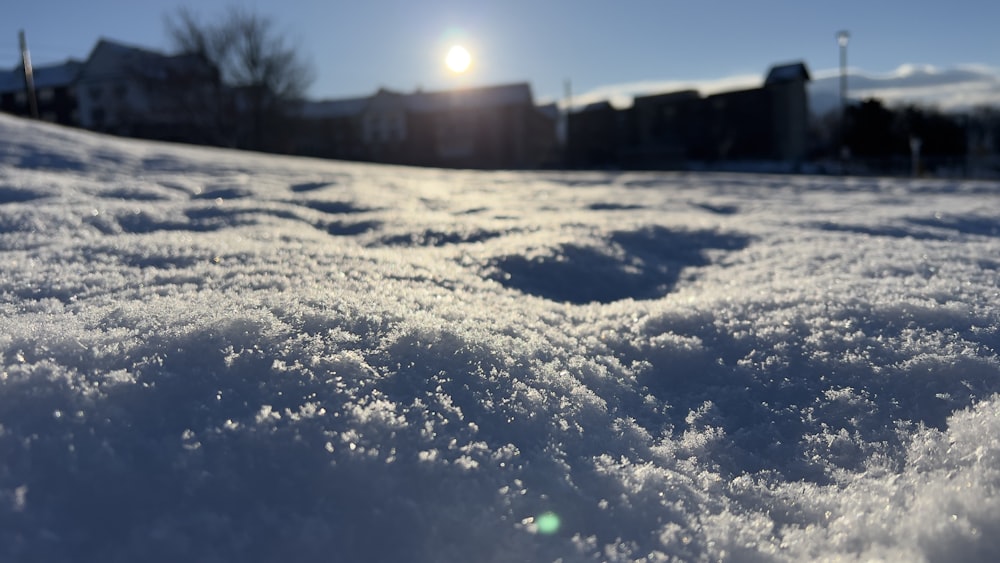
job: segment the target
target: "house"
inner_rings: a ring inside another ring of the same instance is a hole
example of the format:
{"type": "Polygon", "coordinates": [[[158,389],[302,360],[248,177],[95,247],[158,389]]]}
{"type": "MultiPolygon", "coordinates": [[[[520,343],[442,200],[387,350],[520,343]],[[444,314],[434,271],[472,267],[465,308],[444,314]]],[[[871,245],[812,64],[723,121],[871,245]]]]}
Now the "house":
{"type": "Polygon", "coordinates": [[[429,93],[418,92],[409,97],[414,138],[420,151],[416,164],[471,168],[533,168],[540,165],[548,148],[555,146],[556,121],[535,106],[529,84],[524,83],[429,93]]]}
{"type": "Polygon", "coordinates": [[[307,103],[302,112],[303,129],[308,131],[301,142],[301,151],[318,156],[410,165],[462,168],[534,168],[554,157],[556,146],[556,113],[535,106],[529,85],[525,83],[443,91],[402,93],[382,88],[370,97],[307,103]]]}
{"type": "MultiPolygon", "coordinates": [[[[62,63],[33,67],[32,75],[39,118],[46,121],[68,125],[77,125],[79,121],[75,88],[75,81],[83,63],[72,58],[62,63]]],[[[30,115],[30,112],[23,71],[20,66],[10,70],[0,70],[0,111],[20,115],[30,115]]]]}
{"type": "Polygon", "coordinates": [[[205,143],[215,128],[211,120],[214,113],[205,109],[213,100],[213,88],[218,85],[218,73],[204,58],[196,54],[165,55],[157,52],[104,39],[100,39],[78,72],[76,86],[79,109],[79,125],[88,129],[120,135],[205,143]]]}
{"type": "Polygon", "coordinates": [[[770,67],[761,87],[702,96],[698,91],[689,90],[636,97],[631,108],[617,110],[608,105],[589,106],[569,114],[568,141],[571,165],[578,167],[666,168],[675,169],[737,161],[780,163],[794,166],[806,157],[808,146],[808,100],[805,84],[811,79],[804,63],[796,62],[770,67]]]}
{"type": "Polygon", "coordinates": [[[705,156],[710,160],[744,160],[798,163],[805,159],[808,148],[808,127],[809,113],[806,86],[811,77],[803,62],[771,66],[761,87],[715,94],[705,98],[706,122],[709,126],[711,141],[710,149],[705,156]]]}
{"type": "Polygon", "coordinates": [[[361,124],[358,118],[369,101],[368,96],[348,99],[305,102],[301,109],[297,152],[302,155],[345,160],[367,160],[367,153],[361,141],[361,124]]]}
{"type": "Polygon", "coordinates": [[[567,127],[567,155],[568,165],[572,167],[588,167],[601,168],[619,166],[620,148],[627,144],[623,136],[628,129],[623,121],[628,114],[618,111],[607,101],[591,103],[574,114],[567,127]]]}
{"type": "Polygon", "coordinates": [[[770,102],[769,92],[762,87],[714,94],[704,99],[704,122],[709,141],[706,152],[702,155],[709,161],[745,161],[749,160],[762,161],[778,159],[774,148],[773,113],[775,109],[770,102]]]}
{"type": "Polygon", "coordinates": [[[693,89],[676,92],[635,97],[631,110],[625,113],[630,115],[628,122],[633,130],[629,143],[623,146],[622,163],[626,168],[677,167],[690,160],[704,158],[708,142],[708,128],[705,124],[707,116],[706,107],[699,93],[693,89]]]}
{"type": "Polygon", "coordinates": [[[357,121],[361,147],[365,147],[368,159],[376,162],[416,164],[425,160],[422,153],[426,146],[421,146],[415,137],[421,133],[408,122],[413,119],[414,101],[410,96],[380,88],[376,94],[369,98],[361,110],[357,121]]]}
{"type": "Polygon", "coordinates": [[[800,162],[806,157],[808,149],[809,114],[807,84],[811,77],[804,63],[797,62],[789,64],[778,65],[771,68],[765,80],[764,88],[769,94],[772,116],[772,125],[773,138],[772,155],[779,160],[800,162]]]}

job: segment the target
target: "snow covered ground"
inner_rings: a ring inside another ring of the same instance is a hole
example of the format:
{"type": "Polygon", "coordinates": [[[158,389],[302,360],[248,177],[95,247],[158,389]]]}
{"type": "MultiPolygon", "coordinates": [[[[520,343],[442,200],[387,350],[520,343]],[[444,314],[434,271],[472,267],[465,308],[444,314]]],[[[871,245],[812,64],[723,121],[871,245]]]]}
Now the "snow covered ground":
{"type": "Polygon", "coordinates": [[[0,117],[0,561],[103,561],[801,561],[806,560],[995,561],[1000,550],[1000,184],[758,175],[466,172],[348,164],[116,139],[0,117]]]}

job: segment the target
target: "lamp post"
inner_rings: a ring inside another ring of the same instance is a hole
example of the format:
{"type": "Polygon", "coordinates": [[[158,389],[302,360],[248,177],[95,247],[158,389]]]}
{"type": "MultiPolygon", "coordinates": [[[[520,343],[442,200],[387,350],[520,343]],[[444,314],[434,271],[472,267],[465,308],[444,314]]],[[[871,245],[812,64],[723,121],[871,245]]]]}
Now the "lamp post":
{"type": "Polygon", "coordinates": [[[840,132],[840,155],[842,167],[842,172],[846,170],[846,163],[848,156],[848,148],[846,143],[847,105],[847,47],[849,39],[849,33],[845,30],[841,30],[836,34],[840,55],[840,103],[841,107],[840,132]]]}

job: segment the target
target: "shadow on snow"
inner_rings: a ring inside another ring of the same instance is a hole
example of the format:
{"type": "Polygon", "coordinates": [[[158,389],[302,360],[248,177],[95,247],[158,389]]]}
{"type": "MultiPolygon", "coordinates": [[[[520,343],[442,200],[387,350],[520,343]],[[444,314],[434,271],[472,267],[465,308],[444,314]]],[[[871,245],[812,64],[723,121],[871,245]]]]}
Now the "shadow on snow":
{"type": "Polygon", "coordinates": [[[713,231],[673,231],[659,226],[633,231],[619,231],[611,234],[604,246],[561,245],[548,255],[531,257],[512,255],[499,258],[493,264],[494,271],[490,277],[507,287],[555,301],[579,304],[594,302],[606,303],[626,299],[656,299],[672,291],[687,268],[709,265],[712,261],[705,253],[706,249],[739,250],[749,245],[750,238],[744,235],[721,233],[713,231]]]}

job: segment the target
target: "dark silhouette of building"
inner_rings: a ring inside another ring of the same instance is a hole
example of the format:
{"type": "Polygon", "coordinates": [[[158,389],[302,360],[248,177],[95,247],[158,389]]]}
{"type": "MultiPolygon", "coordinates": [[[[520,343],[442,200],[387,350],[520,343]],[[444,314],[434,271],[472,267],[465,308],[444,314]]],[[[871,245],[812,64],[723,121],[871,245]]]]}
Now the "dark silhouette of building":
{"type": "Polygon", "coordinates": [[[574,114],[568,122],[566,137],[569,165],[573,167],[593,167],[598,168],[615,167],[620,165],[620,148],[631,145],[631,140],[623,136],[632,129],[623,121],[631,117],[630,113],[617,111],[608,101],[592,103],[574,114]]]}
{"type": "Polygon", "coordinates": [[[695,165],[737,161],[779,162],[794,165],[803,161],[807,155],[809,114],[806,84],[811,79],[803,62],[772,66],[760,88],[727,92],[704,97],[692,90],[636,97],[631,108],[617,110],[607,103],[590,105],[569,115],[567,133],[569,163],[574,167],[668,168],[678,169],[695,165]]]}
{"type": "Polygon", "coordinates": [[[693,90],[686,90],[677,92],[636,97],[630,111],[631,117],[621,122],[633,127],[632,143],[623,145],[622,164],[629,168],[676,168],[693,159],[704,159],[709,156],[713,125],[710,120],[712,116],[699,93],[693,90]]]}
{"type": "Polygon", "coordinates": [[[772,129],[773,137],[772,154],[780,160],[800,162],[806,158],[809,148],[809,124],[810,120],[809,97],[806,86],[811,79],[810,73],[803,62],[776,66],[771,69],[765,81],[764,89],[769,93],[772,116],[772,129]]]}
{"type": "MultiPolygon", "coordinates": [[[[210,142],[213,124],[207,104],[213,100],[213,88],[218,86],[218,72],[198,54],[166,55],[143,48],[130,46],[101,38],[84,61],[71,59],[56,65],[35,66],[32,72],[39,118],[46,121],[120,135],[190,142],[210,142]]],[[[30,115],[23,69],[0,70],[0,111],[26,116],[30,115]]]]}
{"type": "MultiPolygon", "coordinates": [[[[39,118],[46,121],[68,125],[78,125],[77,99],[75,89],[75,82],[83,62],[71,59],[63,63],[33,67],[32,73],[39,118]]],[[[20,66],[10,70],[0,70],[0,110],[12,114],[26,116],[30,115],[30,108],[26,90],[23,70],[20,66]]]]}
{"type": "Polygon", "coordinates": [[[368,153],[365,148],[359,141],[361,137],[361,124],[358,118],[369,101],[369,97],[307,102],[302,107],[300,130],[301,134],[297,147],[299,153],[305,155],[346,160],[368,160],[368,153]]]}
{"type": "Polygon", "coordinates": [[[212,99],[218,76],[217,70],[198,54],[169,55],[100,38],[78,73],[76,87],[79,104],[79,125],[88,129],[120,135],[192,142],[204,141],[207,129],[214,127],[206,103],[212,99]]]}
{"type": "MultiPolygon", "coordinates": [[[[563,165],[584,168],[677,169],[720,166],[733,162],[769,162],[793,168],[806,158],[809,144],[808,70],[802,62],[772,66],[760,87],[705,96],[691,90],[635,97],[631,107],[619,110],[607,102],[591,104],[566,116],[564,151],[557,144],[558,109],[553,105],[537,107],[527,83],[427,92],[419,90],[407,94],[382,88],[371,96],[303,103],[297,117],[274,122],[270,150],[329,158],[424,166],[493,169],[521,169],[563,165]]],[[[222,84],[218,70],[200,54],[165,54],[100,38],[86,60],[34,68],[34,76],[41,119],[114,134],[185,142],[242,147],[248,134],[239,117],[246,97],[222,84]]],[[[0,71],[0,109],[13,114],[29,114],[22,69],[0,71]]]]}
{"type": "Polygon", "coordinates": [[[412,165],[463,168],[535,168],[553,160],[556,149],[556,116],[554,112],[535,106],[528,83],[432,92],[403,93],[382,89],[370,97],[307,103],[302,114],[304,136],[300,143],[300,152],[322,157],[412,165]]]}

